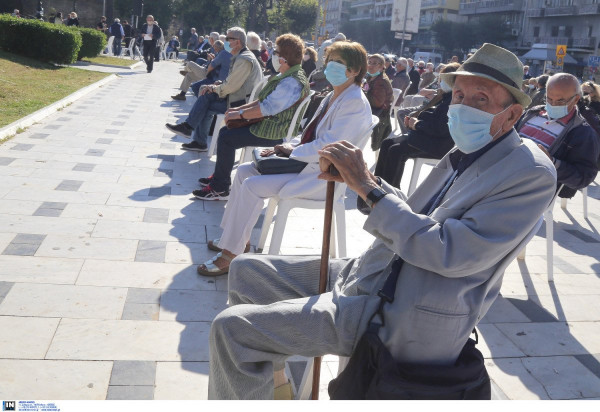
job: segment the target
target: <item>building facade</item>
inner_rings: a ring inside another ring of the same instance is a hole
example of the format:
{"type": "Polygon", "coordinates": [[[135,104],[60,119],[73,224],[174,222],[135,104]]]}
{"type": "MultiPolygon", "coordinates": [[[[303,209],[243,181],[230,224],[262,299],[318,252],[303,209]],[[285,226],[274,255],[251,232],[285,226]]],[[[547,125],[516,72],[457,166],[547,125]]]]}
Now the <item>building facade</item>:
{"type": "Polygon", "coordinates": [[[348,12],[350,1],[348,0],[318,0],[321,7],[322,13],[319,30],[319,37],[326,39],[334,36],[341,31],[341,26],[344,21],[348,20],[348,12]]]}
{"type": "Polygon", "coordinates": [[[439,47],[436,43],[434,34],[430,29],[433,24],[438,20],[447,20],[457,22],[467,20],[459,14],[460,0],[421,0],[421,6],[419,28],[419,33],[413,36],[413,40],[409,44],[413,49],[420,51],[438,51],[439,47]]]}

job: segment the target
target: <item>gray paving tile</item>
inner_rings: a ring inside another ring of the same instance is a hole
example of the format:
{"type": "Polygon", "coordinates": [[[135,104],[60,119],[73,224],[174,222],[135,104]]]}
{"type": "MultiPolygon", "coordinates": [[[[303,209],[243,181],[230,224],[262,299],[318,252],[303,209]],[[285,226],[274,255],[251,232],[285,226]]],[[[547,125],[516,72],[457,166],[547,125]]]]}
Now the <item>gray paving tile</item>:
{"type": "Polygon", "coordinates": [[[167,223],[169,218],[169,209],[153,208],[146,208],[145,211],[143,221],[147,223],[167,223]]]}
{"type": "Polygon", "coordinates": [[[164,263],[165,259],[167,241],[140,240],[137,249],[135,259],[136,262],[149,262],[164,263]]]}
{"type": "Polygon", "coordinates": [[[171,187],[169,186],[163,186],[159,187],[155,187],[151,188],[150,189],[148,193],[148,196],[153,197],[159,197],[167,195],[171,195],[171,187]]]}
{"type": "Polygon", "coordinates": [[[585,242],[590,243],[600,243],[600,240],[597,239],[582,232],[578,230],[572,229],[565,229],[565,233],[566,232],[576,237],[585,242]]]}
{"type": "Polygon", "coordinates": [[[118,115],[117,118],[125,119],[129,119],[130,117],[131,116],[123,115],[118,115]]]}
{"type": "Polygon", "coordinates": [[[14,282],[6,282],[0,281],[0,303],[2,303],[3,299],[7,296],[14,284],[14,282]]]}
{"type": "Polygon", "coordinates": [[[125,303],[121,320],[152,321],[159,321],[160,308],[159,304],[147,303],[125,303]]]}
{"type": "Polygon", "coordinates": [[[5,166],[11,164],[17,158],[4,157],[0,157],[0,166],[5,166]]]}
{"type": "Polygon", "coordinates": [[[11,150],[24,151],[28,151],[34,147],[34,145],[32,144],[16,144],[15,146],[11,147],[10,151],[11,150]]]}
{"type": "Polygon", "coordinates": [[[57,217],[58,217],[62,214],[62,210],[58,209],[51,209],[39,208],[31,215],[36,216],[57,217]]]}
{"type": "Polygon", "coordinates": [[[79,115],[82,113],[78,111],[73,111],[69,113],[72,115],[79,115]]]}
{"type": "Polygon", "coordinates": [[[176,144],[172,143],[161,143],[160,147],[166,149],[172,149],[176,148],[176,144]]]}
{"type": "Polygon", "coordinates": [[[106,400],[153,400],[154,394],[154,386],[109,386],[107,395],[106,400]]]}
{"type": "Polygon", "coordinates": [[[38,234],[34,234],[20,233],[15,236],[15,237],[11,242],[11,243],[18,244],[38,244],[42,243],[46,236],[47,235],[38,234]]]}
{"type": "Polygon", "coordinates": [[[591,372],[600,379],[600,354],[586,354],[584,355],[575,355],[574,357],[591,372]]]}
{"type": "Polygon", "coordinates": [[[83,181],[71,180],[63,180],[55,189],[55,190],[64,191],[78,191],[81,186],[84,182],[83,181]]]}
{"type": "Polygon", "coordinates": [[[64,210],[67,205],[67,203],[61,202],[43,202],[40,208],[49,209],[53,209],[64,210]]]}
{"type": "Polygon", "coordinates": [[[137,288],[129,288],[126,300],[126,304],[133,303],[149,303],[156,304],[160,303],[161,292],[159,289],[137,288]]]}
{"type": "Polygon", "coordinates": [[[49,135],[50,134],[39,133],[35,133],[28,137],[31,139],[46,139],[49,135]]]}
{"type": "Polygon", "coordinates": [[[556,322],[560,321],[557,318],[530,299],[506,298],[513,305],[533,322],[556,322]]]}
{"type": "Polygon", "coordinates": [[[38,244],[27,244],[11,243],[6,247],[2,253],[2,255],[25,256],[33,256],[37,251],[40,245],[38,244]]]}
{"type": "Polygon", "coordinates": [[[111,386],[117,385],[120,386],[152,386],[155,384],[156,366],[156,362],[150,361],[114,361],[110,381],[111,386]]]}
{"type": "Polygon", "coordinates": [[[119,134],[120,131],[116,129],[106,129],[105,132],[107,134],[119,134]]]}
{"type": "Polygon", "coordinates": [[[105,151],[104,150],[96,149],[90,149],[84,154],[87,156],[95,156],[99,157],[104,155],[105,151]]]}
{"type": "Polygon", "coordinates": [[[98,144],[110,144],[112,143],[114,139],[104,138],[100,138],[96,140],[97,145],[98,144]]]}
{"type": "Polygon", "coordinates": [[[45,129],[56,130],[60,128],[62,126],[60,125],[48,125],[43,128],[45,129]]]}
{"type": "Polygon", "coordinates": [[[69,117],[61,117],[55,120],[63,122],[69,121],[73,120],[69,117]]]}
{"type": "Polygon", "coordinates": [[[154,176],[157,177],[167,177],[172,178],[173,174],[173,170],[165,169],[159,169],[155,171],[154,172],[154,176]]]}
{"type": "Polygon", "coordinates": [[[111,125],[116,126],[124,126],[125,124],[125,122],[123,121],[113,121],[111,124],[111,125]]]}
{"type": "Polygon", "coordinates": [[[72,170],[75,171],[88,172],[92,172],[95,166],[95,164],[87,163],[79,163],[75,165],[72,170]]]}
{"type": "Polygon", "coordinates": [[[127,113],[135,113],[135,110],[128,109],[124,109],[123,111],[122,109],[122,112],[127,113]]]}

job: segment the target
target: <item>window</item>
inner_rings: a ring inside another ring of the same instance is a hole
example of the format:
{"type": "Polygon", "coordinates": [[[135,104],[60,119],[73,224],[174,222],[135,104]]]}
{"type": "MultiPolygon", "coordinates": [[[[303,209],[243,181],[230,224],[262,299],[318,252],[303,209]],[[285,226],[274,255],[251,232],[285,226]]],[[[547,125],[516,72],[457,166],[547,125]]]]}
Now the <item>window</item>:
{"type": "Polygon", "coordinates": [[[541,27],[538,26],[534,27],[533,34],[534,37],[539,37],[540,29],[540,28],[541,27]]]}
{"type": "Polygon", "coordinates": [[[564,31],[566,37],[571,37],[573,34],[573,26],[566,26],[566,27],[564,31]]]}
{"type": "Polygon", "coordinates": [[[591,37],[593,33],[593,26],[588,26],[588,37],[591,37]]]}
{"type": "Polygon", "coordinates": [[[551,36],[553,37],[557,37],[559,34],[559,26],[552,26],[551,29],[551,36]]]}

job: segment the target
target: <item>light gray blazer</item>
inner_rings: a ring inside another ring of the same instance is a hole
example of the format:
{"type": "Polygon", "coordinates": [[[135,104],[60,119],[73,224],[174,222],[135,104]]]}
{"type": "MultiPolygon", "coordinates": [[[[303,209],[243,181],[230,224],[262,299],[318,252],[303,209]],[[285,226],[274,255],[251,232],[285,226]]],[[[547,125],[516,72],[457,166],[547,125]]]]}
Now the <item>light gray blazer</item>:
{"type": "Polygon", "coordinates": [[[556,171],[549,159],[530,141],[523,142],[514,129],[511,134],[479,158],[455,181],[437,209],[429,216],[418,214],[435,194],[439,192],[453,171],[447,154],[438,164],[423,183],[408,200],[396,189],[384,182],[384,189],[391,193],[378,202],[365,222],[364,229],[377,238],[367,251],[338,275],[333,293],[340,311],[349,310],[357,313],[357,305],[361,307],[359,334],[364,331],[370,316],[375,312],[379,299],[376,295],[387,277],[394,253],[404,260],[397,284],[394,303],[384,305],[385,326],[378,334],[397,360],[410,362],[451,363],[456,359],[474,327],[487,311],[499,292],[502,275],[496,277],[493,286],[488,282],[495,272],[506,270],[501,261],[511,253],[516,254],[515,248],[532,229],[552,200],[556,186],[556,171]]]}

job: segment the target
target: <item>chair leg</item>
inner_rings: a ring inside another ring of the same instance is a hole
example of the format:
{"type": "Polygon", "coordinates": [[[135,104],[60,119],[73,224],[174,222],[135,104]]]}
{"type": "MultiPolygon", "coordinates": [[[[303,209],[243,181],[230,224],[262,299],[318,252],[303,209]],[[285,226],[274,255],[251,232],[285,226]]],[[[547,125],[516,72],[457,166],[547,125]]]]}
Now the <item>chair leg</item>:
{"type": "Polygon", "coordinates": [[[584,219],[588,219],[588,195],[587,197],[588,188],[586,187],[581,190],[583,198],[583,209],[584,219]]]}
{"type": "Polygon", "coordinates": [[[525,260],[526,256],[526,245],[520,252],[517,257],[518,260],[525,260]]]}
{"type": "Polygon", "coordinates": [[[568,199],[566,198],[562,198],[561,201],[561,208],[565,210],[567,209],[567,203],[568,199]]]}
{"type": "Polygon", "coordinates": [[[271,241],[269,249],[269,255],[276,255],[280,254],[280,250],[288,215],[290,210],[290,206],[284,201],[280,201],[278,205],[271,241]]]}
{"type": "Polygon", "coordinates": [[[545,212],[544,217],[546,225],[546,230],[547,252],[547,264],[548,282],[554,282],[553,275],[553,212],[551,208],[545,212]]]}
{"type": "Polygon", "coordinates": [[[346,230],[345,211],[345,206],[342,199],[334,206],[335,214],[335,222],[337,234],[338,250],[338,257],[343,258],[347,256],[346,230]]]}
{"type": "Polygon", "coordinates": [[[308,358],[306,367],[303,374],[302,378],[296,398],[298,400],[309,400],[312,390],[312,380],[313,374],[314,358],[308,358]]]}
{"type": "Polygon", "coordinates": [[[278,202],[276,198],[271,198],[266,209],[260,236],[259,242],[256,248],[262,252],[264,248],[271,223],[272,223],[275,210],[278,202]]]}

